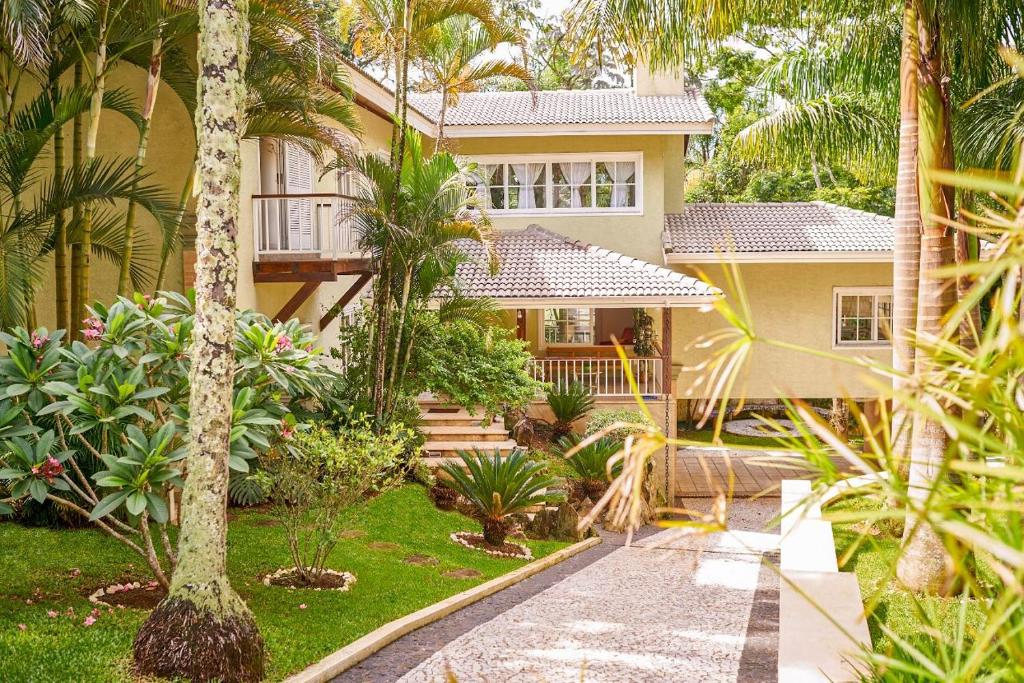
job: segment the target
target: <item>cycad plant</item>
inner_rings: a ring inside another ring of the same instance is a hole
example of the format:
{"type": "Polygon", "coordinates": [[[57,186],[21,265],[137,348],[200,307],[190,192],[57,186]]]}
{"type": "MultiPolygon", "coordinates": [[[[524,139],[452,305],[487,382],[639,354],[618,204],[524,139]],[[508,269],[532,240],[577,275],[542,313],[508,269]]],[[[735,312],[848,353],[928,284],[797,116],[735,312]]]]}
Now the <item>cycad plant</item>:
{"type": "Polygon", "coordinates": [[[609,462],[622,448],[622,442],[611,437],[602,437],[586,443],[579,435],[568,435],[558,441],[556,450],[569,464],[581,480],[582,493],[593,500],[599,499],[606,492],[610,481],[621,473],[622,467],[621,462],[613,462],[609,468],[609,462]]]}
{"type": "Polygon", "coordinates": [[[557,439],[569,434],[574,423],[585,415],[594,407],[595,401],[588,389],[580,383],[575,382],[564,388],[556,386],[547,392],[547,402],[554,416],[553,429],[553,436],[557,439]]]}
{"type": "Polygon", "coordinates": [[[497,449],[490,455],[474,448],[472,452],[459,452],[462,464],[444,463],[441,468],[447,476],[445,483],[471,502],[480,516],[485,542],[498,548],[503,545],[508,532],[508,516],[535,506],[564,500],[564,493],[549,490],[559,485],[560,480],[547,474],[544,465],[527,459],[524,453],[516,452],[503,457],[497,449]]]}

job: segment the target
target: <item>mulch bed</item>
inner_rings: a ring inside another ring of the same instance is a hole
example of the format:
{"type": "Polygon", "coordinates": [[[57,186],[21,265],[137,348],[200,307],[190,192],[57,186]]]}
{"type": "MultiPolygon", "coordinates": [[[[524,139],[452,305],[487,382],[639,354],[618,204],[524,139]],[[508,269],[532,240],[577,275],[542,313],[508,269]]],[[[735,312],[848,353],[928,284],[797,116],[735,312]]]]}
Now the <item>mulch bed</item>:
{"type": "Polygon", "coordinates": [[[439,560],[437,558],[427,555],[418,553],[405,557],[403,560],[404,563],[413,565],[430,566],[439,564],[439,560]]]}
{"type": "Polygon", "coordinates": [[[367,548],[375,550],[396,550],[402,548],[399,544],[391,542],[381,541],[375,541],[367,544],[367,548]]]}
{"type": "Polygon", "coordinates": [[[297,589],[347,591],[356,580],[354,575],[348,572],[343,572],[327,569],[321,575],[318,582],[314,584],[307,583],[296,571],[294,567],[280,569],[262,578],[262,583],[267,586],[284,587],[292,590],[297,589]]]}
{"type": "Polygon", "coordinates": [[[478,578],[484,575],[480,571],[470,568],[458,568],[460,569],[451,570],[443,573],[442,576],[449,578],[468,579],[478,578]]]}
{"type": "Polygon", "coordinates": [[[154,609],[163,599],[166,595],[166,591],[154,581],[146,583],[136,582],[121,584],[113,584],[95,589],[88,596],[90,603],[110,606],[122,606],[128,608],[147,610],[154,609]]]}
{"type": "Polygon", "coordinates": [[[463,531],[451,534],[452,540],[457,543],[466,547],[484,552],[492,556],[505,557],[528,560],[533,559],[532,552],[527,546],[511,542],[506,540],[502,545],[496,546],[488,543],[480,533],[463,531]]]}

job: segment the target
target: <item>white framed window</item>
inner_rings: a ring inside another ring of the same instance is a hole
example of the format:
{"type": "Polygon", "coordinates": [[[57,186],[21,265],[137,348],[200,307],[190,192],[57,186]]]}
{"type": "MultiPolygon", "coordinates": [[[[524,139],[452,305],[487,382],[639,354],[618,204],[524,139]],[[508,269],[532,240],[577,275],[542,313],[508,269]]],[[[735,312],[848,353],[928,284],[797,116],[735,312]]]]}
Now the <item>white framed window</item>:
{"type": "Polygon", "coordinates": [[[475,158],[478,164],[473,182],[482,205],[493,213],[525,213],[555,215],[566,213],[642,213],[642,153],[606,153],[602,154],[574,154],[507,156],[484,156],[475,158]]]}
{"type": "Polygon", "coordinates": [[[549,308],[544,310],[544,323],[543,327],[544,341],[546,345],[591,345],[595,343],[595,319],[594,310],[589,308],[549,308]]]}
{"type": "Polygon", "coordinates": [[[833,345],[837,347],[867,347],[890,346],[891,339],[893,294],[890,287],[864,287],[860,288],[835,288],[833,307],[833,345]]]}

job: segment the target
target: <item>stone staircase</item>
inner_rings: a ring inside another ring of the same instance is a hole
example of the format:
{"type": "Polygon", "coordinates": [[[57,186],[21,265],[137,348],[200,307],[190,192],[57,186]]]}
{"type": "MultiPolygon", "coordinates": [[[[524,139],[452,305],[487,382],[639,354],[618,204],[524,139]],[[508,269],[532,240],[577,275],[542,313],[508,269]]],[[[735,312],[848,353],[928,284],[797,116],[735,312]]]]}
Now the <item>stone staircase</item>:
{"type": "Polygon", "coordinates": [[[427,440],[423,447],[424,461],[429,467],[436,467],[445,462],[461,462],[457,451],[468,451],[475,448],[491,454],[497,448],[502,455],[508,455],[518,446],[504,427],[501,417],[484,424],[482,414],[472,413],[461,407],[447,406],[432,397],[420,397],[420,427],[427,440]]]}

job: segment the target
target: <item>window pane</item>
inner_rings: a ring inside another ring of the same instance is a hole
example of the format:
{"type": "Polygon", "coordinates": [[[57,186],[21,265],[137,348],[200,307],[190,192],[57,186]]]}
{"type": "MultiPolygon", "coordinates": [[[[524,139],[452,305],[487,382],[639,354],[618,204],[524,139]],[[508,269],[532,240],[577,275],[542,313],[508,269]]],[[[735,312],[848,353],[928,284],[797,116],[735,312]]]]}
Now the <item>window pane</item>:
{"type": "Polygon", "coordinates": [[[635,183],[635,162],[616,162],[615,169],[615,176],[614,181],[618,183],[635,183]]]}
{"type": "Polygon", "coordinates": [[[871,318],[874,314],[873,308],[874,306],[874,296],[858,296],[858,304],[857,315],[861,317],[871,318]]]}
{"type": "Polygon", "coordinates": [[[596,188],[596,207],[605,208],[611,207],[612,203],[612,185],[602,185],[598,184],[596,188]]]}
{"type": "Polygon", "coordinates": [[[871,319],[857,319],[857,324],[858,328],[857,337],[857,341],[871,341],[871,319]]]}
{"type": "Polygon", "coordinates": [[[840,324],[840,341],[847,342],[856,341],[856,331],[857,333],[856,321],[848,319],[843,319],[840,324]]]}
{"type": "Polygon", "coordinates": [[[544,333],[546,342],[551,343],[584,344],[592,344],[592,311],[588,309],[577,309],[546,309],[544,315],[544,333]]]}
{"type": "Polygon", "coordinates": [[[848,296],[842,295],[841,297],[840,312],[842,317],[851,317],[857,315],[857,306],[858,300],[856,296],[848,296]]]}
{"type": "Polygon", "coordinates": [[[878,336],[879,340],[890,340],[892,331],[892,295],[877,296],[878,336]]]}
{"type": "Polygon", "coordinates": [[[556,185],[553,189],[553,204],[554,208],[570,208],[572,199],[571,194],[571,188],[565,185],[556,185]]]}
{"type": "Polygon", "coordinates": [[[611,184],[613,181],[613,174],[612,167],[614,162],[598,162],[596,165],[596,182],[599,184],[611,184]]]}

